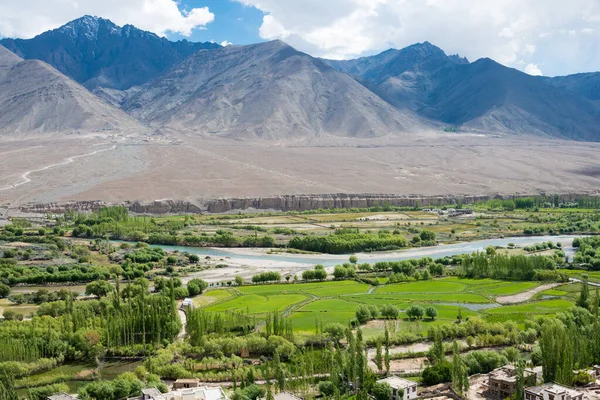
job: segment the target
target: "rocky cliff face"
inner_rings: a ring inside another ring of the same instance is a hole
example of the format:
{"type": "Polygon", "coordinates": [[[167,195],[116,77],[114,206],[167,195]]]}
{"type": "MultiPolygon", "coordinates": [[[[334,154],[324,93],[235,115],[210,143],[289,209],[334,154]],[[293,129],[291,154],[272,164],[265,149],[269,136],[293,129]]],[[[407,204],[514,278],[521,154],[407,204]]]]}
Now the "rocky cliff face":
{"type": "MultiPolygon", "coordinates": [[[[425,206],[441,206],[455,204],[459,202],[466,204],[493,199],[499,199],[514,196],[490,195],[452,196],[410,196],[388,195],[354,194],[333,194],[331,195],[289,195],[254,198],[239,198],[223,199],[195,202],[168,200],[160,200],[149,202],[129,202],[109,205],[122,205],[128,208],[132,213],[154,215],[179,214],[224,213],[242,211],[302,211],[322,209],[337,209],[364,208],[389,205],[402,207],[425,206]]],[[[21,207],[21,212],[40,213],[62,213],[70,211],[91,212],[109,204],[99,201],[76,202],[43,204],[33,204],[21,207]]],[[[559,196],[562,201],[575,201],[581,194],[568,194],[559,196]]],[[[549,201],[554,197],[548,194],[549,201]]]]}

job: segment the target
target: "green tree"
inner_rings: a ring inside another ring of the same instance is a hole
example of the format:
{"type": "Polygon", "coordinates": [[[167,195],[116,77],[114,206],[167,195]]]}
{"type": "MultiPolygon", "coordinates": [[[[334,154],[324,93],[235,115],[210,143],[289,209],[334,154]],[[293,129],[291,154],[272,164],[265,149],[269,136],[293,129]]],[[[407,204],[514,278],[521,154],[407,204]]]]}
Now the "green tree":
{"type": "Polygon", "coordinates": [[[243,277],[240,275],[236,275],[235,278],[235,282],[237,286],[243,286],[245,282],[243,277]]]}
{"type": "Polygon", "coordinates": [[[435,232],[430,231],[426,230],[424,230],[420,232],[419,236],[422,241],[434,241],[436,240],[436,236],[435,232]]]}
{"type": "Polygon", "coordinates": [[[458,342],[454,341],[453,346],[452,373],[452,383],[455,390],[461,395],[468,391],[469,385],[468,373],[468,369],[465,363],[460,354],[460,350],[458,342]]]}
{"type": "Polygon", "coordinates": [[[190,296],[195,296],[200,294],[205,290],[208,288],[208,283],[201,279],[195,278],[188,282],[187,288],[190,296]]]}
{"type": "Polygon", "coordinates": [[[318,385],[319,392],[324,396],[327,397],[331,397],[333,396],[335,392],[335,388],[334,384],[330,381],[321,381],[318,385]]]}
{"type": "Polygon", "coordinates": [[[418,305],[412,305],[406,310],[406,314],[411,320],[414,319],[420,319],[422,318],[424,314],[424,310],[422,306],[418,305]]]}
{"type": "Polygon", "coordinates": [[[85,294],[88,295],[94,295],[99,298],[104,297],[110,294],[114,291],[114,287],[107,281],[102,280],[98,280],[90,283],[86,285],[86,289],[85,294]]]}
{"type": "Polygon", "coordinates": [[[382,344],[380,339],[377,339],[376,344],[376,348],[375,363],[378,369],[378,371],[382,371],[383,369],[383,361],[382,348],[382,344]]]}
{"type": "Polygon", "coordinates": [[[5,298],[9,296],[11,291],[11,289],[9,286],[2,283],[0,283],[0,298],[5,298]]]}
{"type": "Polygon", "coordinates": [[[356,309],[355,314],[356,318],[360,324],[364,324],[374,318],[369,307],[365,305],[361,305],[356,309]]]}
{"type": "Polygon", "coordinates": [[[385,332],[385,356],[384,358],[386,371],[386,375],[389,374],[390,370],[390,363],[391,359],[390,354],[390,348],[391,344],[389,332],[389,331],[386,325],[385,332]]]}
{"type": "Polygon", "coordinates": [[[437,310],[432,306],[428,306],[425,311],[426,316],[430,318],[431,320],[435,320],[438,314],[437,310]]]}
{"type": "MultiPolygon", "coordinates": [[[[392,398],[393,391],[390,385],[384,382],[385,383],[376,383],[372,385],[371,391],[370,391],[375,400],[391,400],[392,398]]],[[[402,395],[398,394],[399,398],[403,398],[403,392],[402,395]]]]}
{"type": "Polygon", "coordinates": [[[516,367],[516,382],[515,395],[515,399],[524,399],[525,377],[524,373],[525,369],[525,363],[522,359],[517,362],[516,367]]]}
{"type": "Polygon", "coordinates": [[[584,309],[589,309],[590,303],[589,285],[587,279],[585,279],[582,283],[582,285],[579,297],[577,300],[576,305],[579,307],[586,308],[584,309]]]}
{"type": "Polygon", "coordinates": [[[323,331],[327,336],[337,344],[339,344],[340,340],[344,338],[346,331],[346,327],[339,323],[330,323],[324,326],[323,331]]]}
{"type": "Polygon", "coordinates": [[[356,264],[358,262],[358,258],[354,255],[351,255],[349,258],[349,262],[353,264],[356,264]]]}
{"type": "Polygon", "coordinates": [[[555,382],[567,385],[571,384],[574,366],[573,357],[573,341],[562,322],[556,319],[552,319],[544,322],[540,340],[540,347],[542,355],[543,377],[545,382],[555,382]]]}

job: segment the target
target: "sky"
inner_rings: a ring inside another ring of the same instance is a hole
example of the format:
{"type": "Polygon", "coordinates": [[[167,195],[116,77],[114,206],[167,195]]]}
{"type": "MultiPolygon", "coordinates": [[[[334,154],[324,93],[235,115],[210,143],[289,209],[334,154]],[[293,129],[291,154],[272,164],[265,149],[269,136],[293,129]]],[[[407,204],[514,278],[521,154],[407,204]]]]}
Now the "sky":
{"type": "Polygon", "coordinates": [[[298,49],[314,56],[338,59],[346,59],[375,54],[390,48],[400,48],[419,42],[428,41],[440,47],[449,54],[460,54],[472,61],[484,57],[489,57],[503,64],[531,74],[552,76],[600,70],[600,0],[291,0],[0,0],[0,36],[29,38],[86,14],[107,18],[120,25],[129,23],[173,40],[183,39],[241,45],[280,38],[298,49]]]}

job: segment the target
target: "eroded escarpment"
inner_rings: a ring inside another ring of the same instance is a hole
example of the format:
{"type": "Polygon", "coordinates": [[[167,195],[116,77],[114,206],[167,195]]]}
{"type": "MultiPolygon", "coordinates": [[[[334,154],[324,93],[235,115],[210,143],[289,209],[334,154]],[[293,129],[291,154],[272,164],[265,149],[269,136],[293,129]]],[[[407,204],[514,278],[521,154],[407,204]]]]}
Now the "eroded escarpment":
{"type": "MultiPolygon", "coordinates": [[[[102,201],[84,201],[42,204],[28,204],[19,208],[20,212],[31,213],[91,212],[108,205],[122,205],[132,212],[138,214],[162,215],[171,214],[225,213],[252,210],[265,211],[269,210],[280,211],[303,211],[321,209],[335,209],[366,208],[380,206],[402,206],[406,207],[423,206],[442,206],[460,203],[467,204],[494,199],[499,199],[519,197],[527,197],[523,195],[502,195],[498,194],[488,195],[448,196],[413,196],[373,194],[330,194],[326,195],[288,195],[247,198],[226,198],[194,201],[176,200],[132,201],[113,204],[102,201]]],[[[559,196],[560,201],[574,201],[582,196],[589,196],[589,194],[564,194],[559,196]]],[[[549,202],[554,199],[554,195],[540,194],[548,197],[549,202]]]]}

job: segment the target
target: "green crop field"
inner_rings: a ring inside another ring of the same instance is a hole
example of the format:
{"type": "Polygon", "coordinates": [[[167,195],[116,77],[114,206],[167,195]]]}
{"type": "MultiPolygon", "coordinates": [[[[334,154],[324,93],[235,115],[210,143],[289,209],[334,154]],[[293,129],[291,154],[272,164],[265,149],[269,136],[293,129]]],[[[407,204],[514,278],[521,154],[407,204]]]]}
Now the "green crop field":
{"type": "MultiPolygon", "coordinates": [[[[325,324],[335,322],[346,324],[355,317],[356,308],[361,305],[373,305],[377,306],[394,305],[401,309],[399,330],[425,334],[430,326],[456,321],[459,308],[463,318],[478,316],[493,321],[512,319],[519,323],[532,316],[554,314],[572,307],[574,302],[573,294],[578,292],[578,284],[568,284],[538,294],[526,303],[500,306],[488,309],[480,308],[487,304],[492,305],[496,296],[508,296],[531,290],[540,284],[535,282],[514,282],[489,279],[462,279],[453,276],[429,281],[421,281],[372,287],[366,284],[353,281],[337,281],[246,286],[227,289],[210,290],[197,298],[196,305],[201,305],[206,311],[246,311],[261,318],[268,312],[284,312],[291,319],[295,332],[314,332],[316,319],[325,324]],[[413,304],[432,305],[437,310],[438,315],[435,321],[425,319],[418,321],[410,321],[404,311],[413,304]],[[545,300],[540,296],[557,296],[557,299],[545,300]]],[[[366,325],[365,336],[378,330],[366,325]]]]}
{"type": "Polygon", "coordinates": [[[281,294],[277,295],[248,295],[236,297],[231,300],[205,307],[206,311],[219,311],[236,310],[247,311],[251,314],[259,314],[277,311],[281,311],[292,305],[299,303],[307,299],[307,296],[300,294],[281,294]]]}

